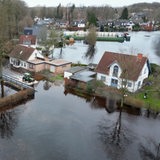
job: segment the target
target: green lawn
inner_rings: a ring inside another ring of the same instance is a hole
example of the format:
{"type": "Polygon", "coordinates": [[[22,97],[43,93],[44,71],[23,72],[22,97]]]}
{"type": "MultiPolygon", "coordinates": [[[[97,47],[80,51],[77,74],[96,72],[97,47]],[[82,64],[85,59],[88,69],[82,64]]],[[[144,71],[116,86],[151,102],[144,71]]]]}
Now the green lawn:
{"type": "Polygon", "coordinates": [[[61,75],[54,75],[56,76],[51,76],[49,77],[49,81],[53,82],[59,80],[63,80],[63,76],[61,75]]]}
{"type": "Polygon", "coordinates": [[[152,72],[148,79],[147,78],[146,83],[149,85],[144,86],[141,91],[135,94],[135,97],[143,101],[144,101],[145,105],[145,107],[150,108],[157,111],[157,110],[160,111],[160,66],[159,66],[155,64],[151,64],[151,70],[152,72]],[[147,98],[144,98],[145,92],[147,93],[147,98]]]}

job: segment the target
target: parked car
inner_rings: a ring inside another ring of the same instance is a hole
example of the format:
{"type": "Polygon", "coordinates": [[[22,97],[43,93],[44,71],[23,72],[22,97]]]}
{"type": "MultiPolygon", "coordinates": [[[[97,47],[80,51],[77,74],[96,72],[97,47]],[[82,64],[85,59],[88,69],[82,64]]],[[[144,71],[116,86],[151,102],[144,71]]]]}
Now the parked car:
{"type": "Polygon", "coordinates": [[[22,78],[23,81],[26,81],[30,83],[30,82],[34,82],[34,79],[30,73],[26,72],[26,74],[25,72],[22,78]]]}

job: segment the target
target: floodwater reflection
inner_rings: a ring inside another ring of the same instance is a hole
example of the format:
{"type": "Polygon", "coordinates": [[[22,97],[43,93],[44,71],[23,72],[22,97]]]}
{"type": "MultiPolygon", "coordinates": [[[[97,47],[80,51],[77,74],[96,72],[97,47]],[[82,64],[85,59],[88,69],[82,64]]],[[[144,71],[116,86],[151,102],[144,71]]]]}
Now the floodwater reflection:
{"type": "Polygon", "coordinates": [[[124,159],[125,159],[125,153],[130,144],[134,141],[135,136],[134,135],[127,126],[124,125],[126,124],[122,124],[122,116],[123,112],[122,111],[122,107],[117,114],[117,120],[111,120],[105,119],[105,118],[100,121],[98,127],[98,136],[103,145],[104,143],[105,150],[111,159],[117,160],[124,159]]]}
{"type": "MultiPolygon", "coordinates": [[[[86,102],[89,102],[90,103],[90,107],[93,109],[104,109],[108,112],[106,113],[113,113],[113,112],[121,110],[120,107],[120,105],[119,100],[115,99],[113,99],[115,98],[110,96],[104,97],[96,96],[92,96],[85,94],[82,93],[80,94],[77,92],[73,90],[69,89],[65,89],[64,93],[65,95],[69,94],[76,95],[86,100],[86,102]]],[[[122,112],[125,112],[132,115],[142,115],[142,111],[141,108],[132,107],[124,106],[122,112]]],[[[143,111],[146,112],[146,111],[147,110],[143,111]]],[[[146,115],[145,113],[144,115],[146,115]]]]}
{"type": "Polygon", "coordinates": [[[42,81],[35,87],[36,91],[34,99],[4,112],[0,112],[0,135],[0,159],[5,160],[14,160],[12,159],[20,160],[24,159],[25,160],[53,160],[109,160],[145,160],[146,155],[150,150],[154,157],[159,156],[159,149],[158,145],[160,141],[160,127],[158,118],[148,117],[144,116],[145,110],[123,107],[123,110],[120,109],[118,103],[111,97],[103,98],[105,97],[92,97],[87,95],[83,95],[79,93],[70,92],[65,90],[63,84],[59,86],[52,84],[50,88],[44,91],[44,85],[45,81],[42,81]],[[150,140],[151,138],[155,144],[150,147],[152,143],[150,140]]]}
{"type": "MultiPolygon", "coordinates": [[[[111,160],[122,160],[120,159],[127,160],[133,160],[137,159],[141,160],[153,160],[159,160],[160,152],[160,144],[158,143],[152,142],[148,143],[145,141],[149,141],[148,134],[147,136],[142,132],[142,137],[138,136],[137,132],[144,131],[142,126],[136,130],[133,128],[137,128],[134,126],[132,129],[132,125],[137,122],[136,121],[136,116],[139,120],[138,116],[145,119],[145,118],[154,120],[154,119],[159,117],[158,114],[148,110],[149,109],[145,109],[137,108],[133,107],[123,106],[123,108],[120,107],[118,102],[111,97],[94,97],[90,98],[81,95],[81,97],[85,99],[85,98],[89,100],[90,106],[93,109],[105,109],[107,112],[106,116],[102,118],[99,122],[97,126],[97,138],[100,140],[104,147],[104,150],[108,156],[111,160]],[[152,148],[145,146],[150,146],[151,144],[152,148]],[[127,117],[125,116],[128,115],[127,117]]],[[[68,93],[76,95],[76,93],[72,91],[73,92],[68,92],[68,93]]]]}
{"type": "Polygon", "coordinates": [[[155,142],[153,139],[149,139],[151,140],[147,141],[147,144],[140,144],[139,148],[140,154],[142,159],[149,160],[160,160],[160,143],[155,142]]]}
{"type": "Polygon", "coordinates": [[[9,137],[13,136],[14,130],[17,125],[17,117],[15,112],[13,111],[15,110],[8,110],[10,111],[6,111],[0,112],[0,134],[2,138],[11,138],[9,137]]]}

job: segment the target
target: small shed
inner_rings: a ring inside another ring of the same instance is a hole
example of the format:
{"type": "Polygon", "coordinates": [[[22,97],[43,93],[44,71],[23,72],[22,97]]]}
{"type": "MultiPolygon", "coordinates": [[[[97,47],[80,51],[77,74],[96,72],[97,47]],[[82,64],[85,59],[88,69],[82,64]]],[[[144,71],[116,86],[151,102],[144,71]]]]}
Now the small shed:
{"type": "Polygon", "coordinates": [[[92,71],[86,70],[84,70],[75,74],[70,77],[72,80],[76,80],[77,81],[86,83],[91,81],[95,79],[96,74],[97,73],[92,71]]]}
{"type": "Polygon", "coordinates": [[[59,73],[57,74],[62,73],[63,73],[67,70],[70,69],[71,65],[71,62],[67,61],[63,59],[54,59],[56,60],[49,61],[48,64],[50,66],[49,69],[50,67],[50,72],[57,73],[55,74],[59,73]]]}
{"type": "Polygon", "coordinates": [[[70,79],[71,76],[86,69],[86,67],[82,66],[76,66],[74,67],[73,67],[69,69],[64,72],[64,78],[66,78],[70,79]]]}

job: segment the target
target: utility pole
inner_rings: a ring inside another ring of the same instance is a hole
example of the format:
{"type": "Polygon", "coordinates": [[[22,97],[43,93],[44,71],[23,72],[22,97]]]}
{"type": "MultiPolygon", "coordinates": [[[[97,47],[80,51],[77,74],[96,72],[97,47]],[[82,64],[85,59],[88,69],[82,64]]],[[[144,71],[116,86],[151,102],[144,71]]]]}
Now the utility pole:
{"type": "Polygon", "coordinates": [[[2,75],[2,57],[0,57],[0,77],[1,91],[1,97],[4,97],[4,83],[2,75]]]}

